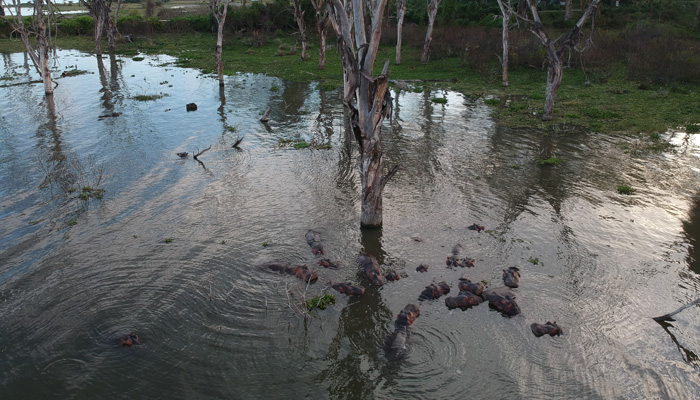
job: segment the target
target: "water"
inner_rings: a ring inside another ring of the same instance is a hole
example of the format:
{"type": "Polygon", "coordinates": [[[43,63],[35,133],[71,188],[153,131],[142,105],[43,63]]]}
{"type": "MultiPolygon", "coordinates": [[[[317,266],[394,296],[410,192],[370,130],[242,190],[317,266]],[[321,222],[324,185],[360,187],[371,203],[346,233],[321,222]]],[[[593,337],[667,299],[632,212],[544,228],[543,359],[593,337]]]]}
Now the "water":
{"type": "MultiPolygon", "coordinates": [[[[174,66],[175,59],[160,55],[140,61],[113,56],[100,59],[73,51],[59,51],[55,75],[76,68],[90,73],[59,79],[53,102],[45,98],[40,84],[0,87],[0,398],[416,398],[693,398],[699,395],[700,310],[695,307],[676,315],[676,321],[661,325],[649,318],[672,311],[699,296],[698,259],[700,142],[671,131],[665,137],[677,146],[666,153],[642,151],[645,138],[566,131],[554,134],[497,127],[483,102],[454,92],[394,93],[394,116],[384,127],[385,162],[405,166],[386,186],[383,230],[359,230],[359,184],[354,143],[346,135],[340,91],[318,92],[314,84],[292,83],[260,75],[239,74],[228,77],[222,91],[214,77],[174,66]],[[519,264],[523,276],[517,299],[524,314],[508,319],[482,305],[466,311],[446,309],[443,300],[417,302],[418,294],[432,281],[447,281],[455,295],[461,274],[499,287],[503,268],[519,264]],[[388,360],[382,348],[398,312],[411,302],[420,305],[421,314],[412,327],[405,359],[388,360]],[[336,293],[337,303],[305,320],[300,312],[302,299],[329,291],[327,281],[359,283],[368,289],[362,297],[348,299],[336,293]],[[380,288],[370,286],[354,259],[362,250],[374,254],[383,265],[407,276],[380,288]],[[308,263],[322,278],[308,287],[299,280],[264,270],[263,262],[308,263]],[[303,236],[309,228],[321,232],[328,256],[341,266],[336,271],[319,267],[303,236]],[[474,269],[448,270],[443,262],[456,242],[478,262],[474,269]],[[535,338],[528,325],[557,320],[565,335],[535,338]],[[79,188],[97,183],[105,190],[103,200],[78,201],[79,188]],[[118,345],[120,335],[137,332],[144,344],[129,348],[118,345]],[[330,148],[294,150],[285,140],[330,144],[330,148]],[[565,160],[557,166],[541,166],[534,160],[553,156],[565,160]],[[212,146],[196,160],[176,157],[176,152],[196,152],[212,146]],[[638,190],[629,197],[616,192],[621,183],[638,190]],[[272,111],[267,127],[257,120],[269,107],[272,111]],[[136,95],[163,95],[155,101],[137,101],[136,95]],[[479,233],[466,228],[476,221],[488,229],[479,233]],[[414,271],[421,262],[431,265],[426,274],[414,271]],[[430,103],[435,96],[446,96],[447,105],[430,103]],[[197,102],[198,111],[186,112],[186,103],[197,102]],[[230,147],[242,136],[241,150],[230,147]]],[[[0,86],[37,78],[21,54],[3,54],[0,86]]]]}

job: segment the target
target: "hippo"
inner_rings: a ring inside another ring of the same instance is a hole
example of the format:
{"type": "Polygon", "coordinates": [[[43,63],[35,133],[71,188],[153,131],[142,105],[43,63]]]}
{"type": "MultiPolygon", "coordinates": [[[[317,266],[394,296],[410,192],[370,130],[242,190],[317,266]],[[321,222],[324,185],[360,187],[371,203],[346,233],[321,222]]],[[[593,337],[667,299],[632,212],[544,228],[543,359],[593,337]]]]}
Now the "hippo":
{"type": "Polygon", "coordinates": [[[387,282],[381,270],[377,261],[373,256],[366,254],[361,254],[358,259],[366,275],[374,285],[381,286],[387,282]]]}
{"type": "Polygon", "coordinates": [[[450,292],[449,286],[445,282],[441,282],[436,284],[432,282],[428,287],[427,285],[419,297],[419,300],[431,300],[436,299],[450,292]]]}
{"type": "Polygon", "coordinates": [[[365,290],[363,287],[358,286],[354,286],[349,282],[345,283],[336,283],[331,285],[331,287],[339,292],[348,296],[359,295],[364,294],[365,290]]]}
{"type": "Polygon", "coordinates": [[[429,267],[429,265],[421,264],[417,267],[416,266],[416,271],[419,272],[423,273],[428,271],[429,267]]]}
{"type": "Polygon", "coordinates": [[[515,301],[516,296],[514,291],[507,287],[502,287],[498,288],[483,291],[483,295],[489,302],[489,306],[500,312],[506,316],[514,316],[520,314],[521,312],[520,308],[515,301]]]}
{"type": "Polygon", "coordinates": [[[406,345],[409,332],[409,328],[420,314],[419,307],[413,304],[408,304],[397,316],[395,323],[395,329],[391,336],[390,335],[386,342],[385,347],[387,358],[392,359],[397,359],[406,355],[408,349],[406,345]]]}
{"type": "Polygon", "coordinates": [[[484,290],[484,286],[482,282],[474,283],[469,279],[467,278],[460,278],[458,285],[460,292],[468,292],[473,294],[477,296],[481,296],[484,290]]]}
{"type": "Polygon", "coordinates": [[[387,280],[388,281],[396,281],[401,279],[401,277],[396,271],[392,270],[387,270],[389,271],[386,271],[385,277],[387,280]]]}
{"type": "Polygon", "coordinates": [[[186,109],[188,112],[191,111],[196,111],[198,108],[196,103],[190,103],[186,104],[186,109]]]}
{"type": "Polygon", "coordinates": [[[475,259],[470,259],[472,258],[465,257],[465,258],[460,261],[459,261],[457,265],[463,268],[465,267],[470,268],[474,267],[475,265],[475,259]]]}
{"type": "Polygon", "coordinates": [[[131,333],[120,337],[119,342],[119,344],[125,347],[130,347],[133,345],[140,345],[142,344],[140,340],[139,336],[133,333],[131,333]]]}
{"type": "Polygon", "coordinates": [[[102,120],[108,118],[117,117],[123,114],[120,112],[114,112],[114,113],[102,115],[98,116],[98,120],[102,120]]]}
{"type": "Polygon", "coordinates": [[[305,237],[314,255],[325,254],[324,248],[321,242],[321,238],[320,233],[316,232],[312,230],[310,230],[306,233],[305,237]]]}
{"type": "Polygon", "coordinates": [[[458,296],[454,296],[445,298],[445,304],[448,309],[461,308],[459,309],[465,310],[482,303],[483,299],[479,296],[467,291],[461,291],[458,296]]]}
{"type": "Polygon", "coordinates": [[[318,277],[317,273],[313,271],[305,264],[297,266],[292,266],[288,264],[281,264],[274,263],[270,264],[267,264],[267,267],[272,270],[294,276],[308,283],[312,283],[316,281],[318,277]]]}
{"type": "Polygon", "coordinates": [[[516,266],[512,266],[507,270],[503,269],[503,280],[505,285],[512,288],[516,288],[519,286],[520,278],[519,268],[516,266]]]}
{"type": "Polygon", "coordinates": [[[321,259],[320,259],[318,263],[319,265],[324,267],[325,268],[330,268],[337,269],[338,267],[337,263],[334,262],[329,259],[325,258],[321,259]]]}
{"type": "Polygon", "coordinates": [[[189,153],[187,152],[179,152],[175,154],[181,158],[187,158],[189,153]]]}
{"type": "Polygon", "coordinates": [[[478,232],[479,232],[485,229],[484,226],[483,226],[475,223],[469,226],[468,227],[469,230],[475,230],[478,232]]]}
{"type": "Polygon", "coordinates": [[[547,321],[545,324],[541,324],[535,323],[531,324],[531,329],[533,333],[536,337],[540,337],[548,333],[551,336],[557,336],[563,333],[562,329],[554,322],[547,321]]]}

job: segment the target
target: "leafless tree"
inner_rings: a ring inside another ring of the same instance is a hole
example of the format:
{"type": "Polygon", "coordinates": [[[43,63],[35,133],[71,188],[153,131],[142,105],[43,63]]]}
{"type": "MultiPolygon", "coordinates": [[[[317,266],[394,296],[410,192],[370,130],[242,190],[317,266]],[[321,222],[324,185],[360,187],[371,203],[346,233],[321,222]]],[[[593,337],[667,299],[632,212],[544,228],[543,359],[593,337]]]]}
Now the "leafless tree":
{"type": "Polygon", "coordinates": [[[341,49],[344,72],[344,103],[348,112],[349,123],[351,127],[359,148],[358,166],[362,185],[362,194],[361,227],[381,227],[383,222],[382,213],[382,195],[385,185],[398,170],[398,165],[385,175],[381,136],[382,121],[390,115],[392,101],[388,86],[389,82],[388,59],[385,63],[381,74],[373,79],[373,68],[377,55],[381,34],[383,12],[389,0],[377,0],[371,20],[369,39],[365,30],[365,21],[364,2],[360,0],[352,0],[352,9],[354,14],[353,25],[341,0],[332,0],[332,12],[340,31],[338,42],[341,49]]]}
{"type": "Polygon", "coordinates": [[[21,5],[20,0],[11,0],[10,4],[14,10],[14,16],[12,10],[9,16],[0,17],[7,21],[13,29],[13,33],[17,33],[25,45],[28,55],[41,78],[44,86],[45,95],[52,95],[54,91],[53,83],[49,66],[49,60],[51,33],[51,26],[55,26],[55,21],[54,6],[51,0],[34,0],[33,17],[29,26],[25,25],[21,11],[21,5]]]}
{"type": "Polygon", "coordinates": [[[301,0],[292,0],[293,10],[294,16],[298,26],[299,30],[301,45],[302,45],[301,58],[302,61],[306,60],[307,56],[307,44],[308,40],[306,32],[306,28],[304,18],[304,11],[302,8],[301,0]]]}
{"type": "Polygon", "coordinates": [[[325,58],[326,42],[330,20],[329,9],[328,11],[326,0],[310,0],[316,12],[316,27],[319,38],[319,69],[321,70],[325,69],[325,58]]]}
{"type": "Polygon", "coordinates": [[[428,25],[422,54],[421,59],[421,64],[427,64],[429,59],[430,46],[432,41],[432,35],[434,24],[435,18],[440,4],[442,0],[429,0],[427,11],[428,15],[428,25]]]}
{"type": "Polygon", "coordinates": [[[512,8],[511,0],[507,0],[507,4],[502,1],[504,0],[497,0],[502,14],[502,56],[501,60],[502,68],[502,86],[507,87],[508,85],[508,71],[509,49],[508,45],[509,35],[509,24],[514,12],[512,8]]]}
{"type": "Polygon", "coordinates": [[[230,0],[209,0],[209,7],[212,14],[217,23],[217,42],[215,50],[215,56],[219,82],[220,86],[224,86],[224,77],[223,73],[224,69],[224,65],[222,56],[223,42],[223,34],[224,26],[230,0]]]}
{"type": "MultiPolygon", "coordinates": [[[[114,20],[111,15],[113,0],[79,0],[88,9],[89,15],[93,18],[94,24],[95,52],[98,56],[102,54],[102,36],[106,29],[108,41],[108,46],[110,50],[114,50],[118,32],[116,25],[116,16],[114,20]]],[[[117,9],[118,9],[122,0],[118,0],[118,4],[117,9]]]]}
{"type": "Polygon", "coordinates": [[[397,32],[396,55],[396,59],[395,64],[400,66],[401,60],[402,33],[403,24],[406,10],[406,0],[396,0],[396,16],[397,32]]]}

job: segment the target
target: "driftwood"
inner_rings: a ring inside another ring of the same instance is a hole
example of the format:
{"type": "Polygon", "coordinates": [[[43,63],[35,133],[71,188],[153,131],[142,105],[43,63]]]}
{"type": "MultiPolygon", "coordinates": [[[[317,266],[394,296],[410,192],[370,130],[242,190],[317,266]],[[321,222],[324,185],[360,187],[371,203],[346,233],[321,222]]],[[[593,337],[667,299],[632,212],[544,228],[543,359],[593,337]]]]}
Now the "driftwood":
{"type": "Polygon", "coordinates": [[[200,164],[206,171],[206,167],[204,163],[200,160],[197,158],[207,151],[211,149],[211,146],[209,146],[209,147],[201,151],[199,151],[199,147],[197,153],[193,155],[193,159],[200,163],[200,164]]]}
{"type": "Polygon", "coordinates": [[[269,116],[271,112],[271,110],[269,107],[268,109],[264,115],[260,120],[260,122],[265,123],[269,122],[269,116]]]}
{"type": "Polygon", "coordinates": [[[699,298],[687,304],[670,313],[662,315],[663,316],[653,317],[654,320],[658,322],[667,321],[673,321],[672,316],[677,314],[684,310],[697,304],[700,303],[700,298],[699,298]]]}
{"type": "Polygon", "coordinates": [[[235,148],[240,149],[239,145],[242,141],[243,139],[242,137],[238,139],[232,146],[232,148],[235,148]]]}

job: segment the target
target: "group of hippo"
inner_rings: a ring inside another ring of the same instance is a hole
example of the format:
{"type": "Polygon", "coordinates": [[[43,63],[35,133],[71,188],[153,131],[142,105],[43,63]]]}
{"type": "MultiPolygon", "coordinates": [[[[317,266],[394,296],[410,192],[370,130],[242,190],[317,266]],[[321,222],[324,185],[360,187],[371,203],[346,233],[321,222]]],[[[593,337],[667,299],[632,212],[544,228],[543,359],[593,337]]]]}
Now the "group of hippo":
{"type": "MultiPolygon", "coordinates": [[[[448,309],[457,309],[466,310],[487,301],[489,306],[506,316],[515,316],[522,312],[515,300],[516,294],[513,289],[518,287],[521,279],[520,270],[516,265],[503,270],[503,282],[505,286],[487,290],[482,282],[472,282],[468,277],[461,277],[458,284],[459,292],[456,296],[445,297],[445,304],[448,309]]],[[[409,303],[397,316],[393,333],[387,340],[385,349],[389,358],[396,358],[405,354],[406,344],[409,328],[420,314],[419,306],[409,303]]],[[[397,280],[402,277],[394,271],[383,271],[374,257],[368,254],[359,254],[358,261],[366,276],[373,285],[381,286],[392,280],[397,280]]],[[[265,265],[271,270],[294,276],[308,283],[314,283],[318,278],[318,274],[309,268],[306,264],[294,266],[287,264],[270,263],[265,265]]],[[[428,301],[437,299],[451,292],[447,282],[434,282],[424,288],[418,297],[418,301],[428,301]]],[[[457,243],[446,261],[447,268],[470,268],[475,266],[476,260],[468,257],[461,257],[462,246],[457,243]]],[[[538,337],[548,334],[553,336],[562,334],[562,329],[554,322],[548,321],[544,324],[532,323],[531,328],[534,335],[538,337]]],[[[310,230],[304,235],[314,255],[321,256],[326,255],[320,233],[310,230]]],[[[330,283],[333,289],[348,296],[358,296],[364,294],[366,288],[346,282],[344,283],[330,283]]],[[[318,264],[324,267],[336,267],[335,263],[326,258],[321,258],[318,264]]],[[[482,225],[473,224],[469,229],[479,232],[485,229],[482,225]]],[[[422,264],[415,269],[419,272],[426,272],[430,266],[422,264]]]]}

